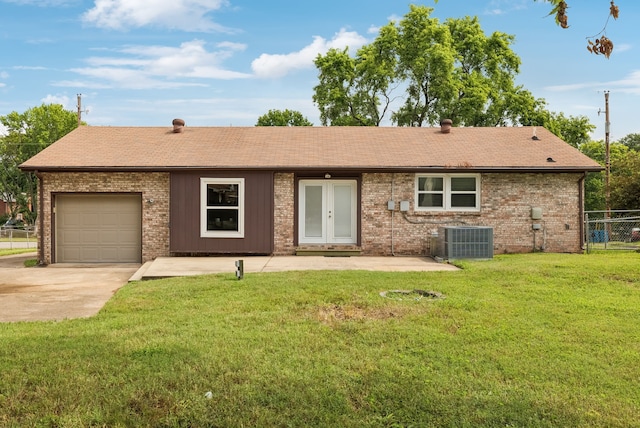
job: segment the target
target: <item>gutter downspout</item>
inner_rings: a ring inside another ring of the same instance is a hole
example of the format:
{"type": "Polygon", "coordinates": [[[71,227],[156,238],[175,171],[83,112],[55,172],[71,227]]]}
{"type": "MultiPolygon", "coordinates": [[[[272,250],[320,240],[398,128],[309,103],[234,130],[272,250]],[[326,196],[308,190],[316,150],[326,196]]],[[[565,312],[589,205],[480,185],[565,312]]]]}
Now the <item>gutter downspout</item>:
{"type": "Polygon", "coordinates": [[[38,266],[45,266],[44,257],[44,215],[43,217],[44,209],[44,201],[43,176],[36,169],[35,174],[38,179],[38,214],[37,212],[39,226],[38,241],[38,266]]]}
{"type": "Polygon", "coordinates": [[[584,250],[585,242],[585,231],[584,218],[585,214],[584,205],[584,183],[586,179],[587,172],[583,172],[582,177],[578,180],[579,192],[579,209],[580,217],[579,221],[580,241],[580,248],[584,250]]]}
{"type": "Polygon", "coordinates": [[[394,201],[394,208],[391,212],[391,252],[392,256],[395,256],[394,241],[394,224],[395,208],[394,191],[395,177],[395,173],[392,173],[391,192],[391,200],[394,201]]]}

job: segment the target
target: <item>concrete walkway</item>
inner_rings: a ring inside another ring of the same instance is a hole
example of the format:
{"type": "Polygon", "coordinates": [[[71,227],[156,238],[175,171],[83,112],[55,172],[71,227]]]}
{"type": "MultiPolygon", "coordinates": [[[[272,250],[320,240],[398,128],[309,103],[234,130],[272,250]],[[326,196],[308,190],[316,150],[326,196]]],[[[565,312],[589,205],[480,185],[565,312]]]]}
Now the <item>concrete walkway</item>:
{"type": "Polygon", "coordinates": [[[13,241],[8,241],[4,240],[0,242],[0,249],[32,249],[37,252],[37,243],[32,241],[33,242],[13,241]]]}
{"type": "Polygon", "coordinates": [[[459,270],[455,266],[444,263],[439,263],[430,258],[424,257],[369,257],[365,256],[347,257],[296,256],[239,256],[235,257],[160,257],[151,262],[146,263],[131,277],[130,281],[182,276],[199,275],[217,273],[234,273],[236,269],[235,262],[243,259],[244,273],[292,271],[301,270],[358,270],[399,272],[414,271],[450,271],[459,270]]]}

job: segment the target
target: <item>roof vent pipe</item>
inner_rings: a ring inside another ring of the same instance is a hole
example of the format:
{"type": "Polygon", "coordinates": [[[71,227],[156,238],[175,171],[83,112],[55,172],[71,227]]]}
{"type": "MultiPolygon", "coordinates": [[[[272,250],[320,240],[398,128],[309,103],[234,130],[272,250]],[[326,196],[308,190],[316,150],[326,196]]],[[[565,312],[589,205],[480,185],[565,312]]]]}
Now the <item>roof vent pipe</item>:
{"type": "Polygon", "coordinates": [[[173,127],[173,132],[176,133],[181,133],[183,130],[185,125],[185,121],[181,119],[175,119],[172,121],[173,127]]]}
{"type": "Polygon", "coordinates": [[[447,134],[445,133],[450,133],[452,125],[452,120],[450,119],[444,119],[440,121],[441,129],[441,133],[447,134]]]}

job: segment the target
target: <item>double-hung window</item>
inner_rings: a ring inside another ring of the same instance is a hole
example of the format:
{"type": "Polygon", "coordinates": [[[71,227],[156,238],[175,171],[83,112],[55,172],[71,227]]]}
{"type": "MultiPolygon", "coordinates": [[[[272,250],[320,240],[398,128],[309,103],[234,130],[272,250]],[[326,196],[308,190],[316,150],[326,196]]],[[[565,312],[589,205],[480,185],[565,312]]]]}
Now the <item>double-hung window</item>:
{"type": "Polygon", "coordinates": [[[480,176],[477,174],[426,174],[416,176],[416,199],[416,211],[480,211],[480,176]]]}
{"type": "Polygon", "coordinates": [[[226,238],[244,238],[244,178],[201,178],[201,237],[226,238]]]}

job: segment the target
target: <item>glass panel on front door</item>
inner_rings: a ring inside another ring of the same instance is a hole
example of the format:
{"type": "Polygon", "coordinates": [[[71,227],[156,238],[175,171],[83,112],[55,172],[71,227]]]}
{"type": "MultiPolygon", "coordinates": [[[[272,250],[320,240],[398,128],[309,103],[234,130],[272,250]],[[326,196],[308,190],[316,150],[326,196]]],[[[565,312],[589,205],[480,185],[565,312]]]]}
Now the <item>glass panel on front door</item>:
{"type": "Polygon", "coordinates": [[[323,235],[323,205],[323,186],[310,186],[305,186],[305,196],[304,213],[305,211],[304,224],[305,236],[310,237],[321,238],[323,235]]]}
{"type": "Polygon", "coordinates": [[[333,185],[333,216],[329,218],[333,221],[333,236],[335,239],[346,238],[352,238],[353,234],[352,221],[352,185],[333,185]]]}

